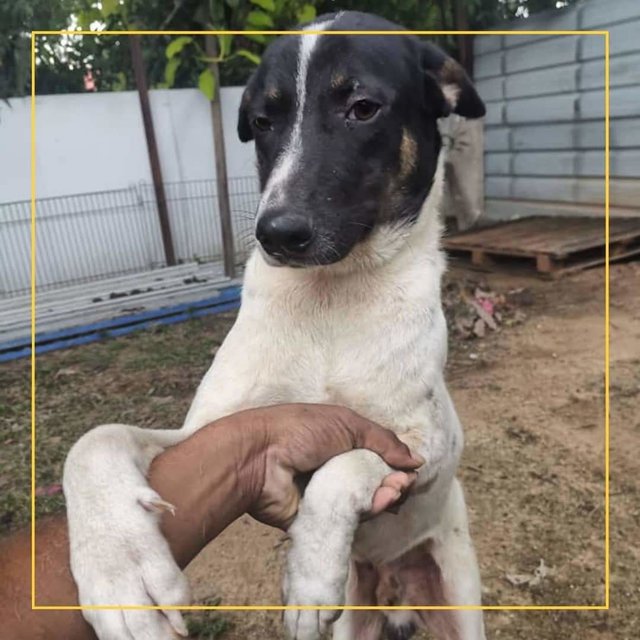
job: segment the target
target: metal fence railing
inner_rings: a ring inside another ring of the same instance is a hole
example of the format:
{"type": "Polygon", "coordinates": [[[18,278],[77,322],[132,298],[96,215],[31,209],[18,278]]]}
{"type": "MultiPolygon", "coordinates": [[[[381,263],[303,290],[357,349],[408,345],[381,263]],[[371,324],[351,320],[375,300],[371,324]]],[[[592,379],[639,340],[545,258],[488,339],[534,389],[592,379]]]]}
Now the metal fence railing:
{"type": "MultiPolygon", "coordinates": [[[[165,262],[153,185],[141,183],[125,189],[40,199],[36,203],[36,285],[38,290],[45,290],[163,267],[165,262]]],[[[223,250],[215,180],[164,183],[176,258],[181,262],[222,260],[223,250]]],[[[0,204],[0,299],[24,294],[29,291],[31,270],[30,201],[0,204]]],[[[246,258],[253,242],[253,219],[259,197],[258,181],[252,177],[238,177],[229,179],[230,200],[233,222],[235,259],[238,264],[246,258]]]]}

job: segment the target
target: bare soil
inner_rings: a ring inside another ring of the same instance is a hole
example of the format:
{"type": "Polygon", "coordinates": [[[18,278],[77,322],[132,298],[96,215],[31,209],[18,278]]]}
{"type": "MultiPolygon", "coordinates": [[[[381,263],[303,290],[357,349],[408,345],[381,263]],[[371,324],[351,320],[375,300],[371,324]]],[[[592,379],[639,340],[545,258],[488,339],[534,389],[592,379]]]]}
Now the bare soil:
{"type": "MultiPolygon", "coordinates": [[[[523,322],[473,340],[452,339],[447,376],[452,394],[466,431],[466,448],[461,468],[483,579],[485,604],[601,605],[604,601],[604,271],[590,270],[554,282],[495,273],[483,276],[494,291],[513,292],[511,299],[525,315],[523,322]],[[541,559],[549,571],[539,581],[532,579],[541,559]]],[[[200,378],[234,318],[231,313],[38,357],[37,477],[43,490],[59,482],[62,462],[69,444],[90,426],[103,422],[121,421],[156,427],[180,424],[200,378]]],[[[640,620],[638,563],[640,424],[640,263],[614,265],[611,270],[611,608],[609,612],[487,612],[489,638],[553,640],[576,638],[583,640],[631,640],[639,637],[640,620]]],[[[278,604],[283,545],[282,535],[245,517],[235,523],[195,559],[188,571],[199,601],[220,598],[226,604],[278,604]]],[[[28,514],[28,363],[20,362],[0,366],[0,532],[24,524],[28,514]]],[[[222,638],[232,640],[282,637],[279,613],[259,612],[223,613],[222,638]]],[[[60,494],[38,498],[38,513],[60,510],[60,494]]],[[[469,275],[456,265],[448,277],[453,280],[469,275]]]]}

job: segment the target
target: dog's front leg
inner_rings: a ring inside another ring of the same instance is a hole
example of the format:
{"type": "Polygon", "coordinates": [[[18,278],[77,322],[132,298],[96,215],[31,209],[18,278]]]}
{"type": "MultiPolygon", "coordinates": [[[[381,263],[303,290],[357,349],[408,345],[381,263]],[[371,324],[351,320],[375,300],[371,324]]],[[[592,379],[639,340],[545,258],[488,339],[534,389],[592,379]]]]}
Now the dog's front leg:
{"type": "MultiPolygon", "coordinates": [[[[190,597],[187,581],[177,565],[159,528],[158,513],[174,508],[164,501],[147,483],[146,474],[152,459],[165,448],[185,439],[186,433],[179,431],[154,431],[118,424],[99,426],[85,434],[72,448],[65,463],[63,482],[67,508],[72,573],[77,584],[80,604],[93,606],[120,605],[171,605],[188,604],[190,597]]],[[[85,609],[83,614],[101,640],[114,640],[122,638],[169,640],[177,634],[188,635],[179,610],[154,611],[110,610],[85,609]]]]}
{"type": "MultiPolygon", "coordinates": [[[[306,490],[296,518],[288,532],[293,543],[288,556],[284,587],[285,602],[289,605],[340,606],[344,604],[352,542],[361,516],[371,509],[373,495],[384,479],[392,470],[378,455],[366,450],[357,450],[337,456],[329,461],[314,474],[306,490]]],[[[340,615],[334,610],[286,610],[285,623],[289,637],[295,640],[313,640],[319,637],[326,627],[340,615]]]]}
{"type": "MultiPolygon", "coordinates": [[[[353,540],[362,516],[371,510],[373,496],[385,477],[394,470],[376,454],[367,450],[355,450],[333,458],[315,472],[305,491],[297,516],[289,531],[292,545],[288,555],[284,583],[284,598],[287,605],[340,606],[344,604],[353,540]]],[[[399,436],[409,447],[423,455],[427,462],[420,472],[419,484],[426,483],[437,475],[449,459],[452,431],[434,427],[427,433],[422,430],[411,430],[399,436]]],[[[287,610],[284,617],[286,630],[291,640],[317,640],[328,625],[341,615],[336,609],[310,610],[287,610]]]]}

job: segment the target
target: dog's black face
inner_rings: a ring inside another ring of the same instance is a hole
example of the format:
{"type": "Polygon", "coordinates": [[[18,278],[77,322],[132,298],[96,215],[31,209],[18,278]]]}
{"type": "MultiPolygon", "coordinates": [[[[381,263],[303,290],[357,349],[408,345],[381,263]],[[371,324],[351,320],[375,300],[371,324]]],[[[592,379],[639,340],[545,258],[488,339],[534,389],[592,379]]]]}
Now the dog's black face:
{"type": "MultiPolygon", "coordinates": [[[[453,112],[473,119],[484,115],[484,106],[461,67],[439,49],[412,36],[307,35],[281,37],[268,47],[243,96],[237,130],[242,141],[255,140],[262,194],[256,221],[256,235],[269,262],[294,266],[323,265],[340,261],[378,226],[414,224],[432,184],[441,145],[436,120],[453,112]]],[[[337,30],[399,30],[397,26],[374,16],[353,12],[319,17],[308,29],[337,30]]]]}

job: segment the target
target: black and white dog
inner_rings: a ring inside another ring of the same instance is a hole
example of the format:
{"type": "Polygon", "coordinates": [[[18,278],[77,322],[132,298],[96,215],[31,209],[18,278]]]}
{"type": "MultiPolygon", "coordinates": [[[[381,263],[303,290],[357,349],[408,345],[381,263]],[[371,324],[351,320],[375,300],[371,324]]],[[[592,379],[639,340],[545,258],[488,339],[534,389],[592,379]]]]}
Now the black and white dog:
{"type": "MultiPolygon", "coordinates": [[[[346,12],[319,17],[306,30],[323,32],[280,38],[270,45],[243,96],[237,129],[243,141],[255,140],[262,192],[255,225],[259,245],[247,263],[240,316],[201,383],[181,431],[154,431],[110,424],[90,431],[73,447],[65,466],[64,487],[67,500],[73,570],[82,604],[185,604],[189,597],[186,583],[158,529],[157,519],[139,504],[161,500],[148,486],[144,475],[153,456],[217,418],[246,408],[288,402],[343,404],[391,429],[426,459],[414,492],[395,515],[386,513],[361,525],[358,516],[369,508],[373,491],[391,470],[377,455],[361,449],[335,457],[313,475],[292,528],[284,591],[286,604],[325,605],[480,605],[481,589],[462,490],[455,474],[463,444],[462,430],[443,379],[448,337],[439,295],[444,258],[439,248],[443,169],[437,120],[453,112],[472,119],[484,116],[484,106],[460,66],[434,46],[407,35],[322,35],[341,30],[396,30],[401,28],[365,13],[346,12]]],[[[314,640],[333,622],[334,639],[407,638],[415,627],[428,627],[439,640],[480,640],[485,637],[481,610],[345,611],[339,618],[330,610],[287,610],[284,621],[290,638],[314,640]]],[[[160,611],[85,611],[101,639],[168,639],[160,611]]],[[[175,628],[182,629],[179,611],[165,613],[175,628]]]]}

